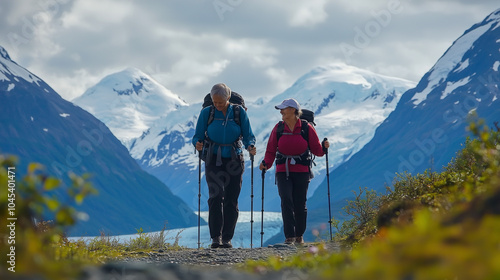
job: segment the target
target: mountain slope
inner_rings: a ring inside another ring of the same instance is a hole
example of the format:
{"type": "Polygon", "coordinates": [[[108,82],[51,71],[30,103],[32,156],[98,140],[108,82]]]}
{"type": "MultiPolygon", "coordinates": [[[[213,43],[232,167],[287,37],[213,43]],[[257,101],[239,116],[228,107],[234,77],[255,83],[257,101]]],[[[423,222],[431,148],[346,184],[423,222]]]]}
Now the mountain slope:
{"type": "MultiPolygon", "coordinates": [[[[154,177],[144,172],[130,156],[127,150],[113,135],[105,125],[87,112],[60,97],[53,89],[38,77],[11,60],[6,50],[0,46],[0,122],[2,126],[0,133],[0,152],[19,156],[20,164],[17,169],[20,177],[30,162],[39,162],[47,167],[47,172],[60,178],[69,184],[68,171],[77,174],[89,173],[93,175],[91,181],[99,192],[99,196],[91,196],[77,209],[89,214],[89,220],[80,222],[71,230],[70,235],[99,235],[101,230],[106,233],[115,234],[134,233],[140,226],[146,230],[160,230],[167,221],[170,228],[191,226],[196,224],[196,217],[189,208],[162,183],[154,177]]],[[[59,197],[65,199],[62,189],[59,197]]]]}
{"type": "MultiPolygon", "coordinates": [[[[466,130],[469,113],[475,112],[491,126],[500,119],[500,92],[498,88],[500,81],[499,67],[500,59],[500,10],[497,10],[480,23],[476,24],[459,37],[428,73],[424,75],[417,87],[404,93],[397,107],[378,128],[373,139],[348,161],[333,171],[330,177],[333,205],[339,210],[345,199],[350,199],[353,190],[357,191],[359,187],[368,187],[381,192],[385,190],[385,185],[391,185],[395,172],[401,173],[406,171],[415,174],[429,168],[438,171],[449,162],[469,134],[466,130]]],[[[328,222],[327,193],[327,185],[324,181],[307,203],[312,210],[309,220],[312,228],[328,222]]],[[[336,211],[333,216],[340,217],[340,211],[336,211]]]]}

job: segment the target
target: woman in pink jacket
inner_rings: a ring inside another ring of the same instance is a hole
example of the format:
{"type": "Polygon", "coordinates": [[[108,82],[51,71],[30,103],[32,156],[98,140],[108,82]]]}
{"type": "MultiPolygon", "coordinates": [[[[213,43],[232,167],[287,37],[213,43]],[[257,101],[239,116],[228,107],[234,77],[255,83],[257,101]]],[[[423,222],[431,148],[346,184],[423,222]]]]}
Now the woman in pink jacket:
{"type": "Polygon", "coordinates": [[[270,135],[268,142],[264,160],[260,165],[261,170],[270,168],[276,159],[276,179],[280,197],[284,230],[286,244],[304,244],[303,235],[306,229],[307,211],[306,203],[308,186],[311,178],[311,153],[320,157],[325,154],[324,149],[329,149],[329,142],[326,140],[321,144],[313,126],[306,121],[300,119],[302,112],[300,108],[300,104],[294,99],[286,99],[279,105],[274,107],[280,111],[283,119],[273,129],[270,135]]]}

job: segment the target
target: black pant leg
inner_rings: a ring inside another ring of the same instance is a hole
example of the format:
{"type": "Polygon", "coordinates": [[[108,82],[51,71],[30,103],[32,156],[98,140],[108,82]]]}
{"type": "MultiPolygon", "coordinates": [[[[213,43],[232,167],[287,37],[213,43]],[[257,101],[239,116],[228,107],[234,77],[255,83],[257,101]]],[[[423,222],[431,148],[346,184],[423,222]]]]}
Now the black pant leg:
{"type": "Polygon", "coordinates": [[[224,219],[222,231],[222,240],[231,240],[233,237],[239,214],[238,201],[239,195],[241,191],[242,181],[242,177],[244,166],[243,157],[239,157],[234,160],[224,160],[225,169],[228,174],[230,179],[228,184],[224,189],[223,212],[223,219],[224,219]]]}
{"type": "Polygon", "coordinates": [[[295,231],[296,237],[303,236],[306,229],[307,217],[307,206],[306,206],[308,186],[310,181],[309,173],[294,173],[290,174],[293,181],[293,199],[295,223],[295,231]]]}
{"type": "Polygon", "coordinates": [[[221,236],[222,232],[223,222],[222,207],[223,203],[224,189],[225,186],[229,180],[225,174],[223,166],[215,167],[215,160],[212,160],[209,165],[205,165],[205,175],[208,187],[209,193],[208,205],[209,211],[208,222],[211,239],[221,236]]]}
{"type": "Polygon", "coordinates": [[[293,201],[293,182],[291,177],[287,178],[286,173],[282,172],[278,172],[276,175],[278,190],[281,200],[281,205],[283,224],[285,237],[288,238],[295,237],[295,221],[293,201]]]}
{"type": "Polygon", "coordinates": [[[209,211],[209,216],[208,221],[211,238],[215,238],[222,235],[223,240],[230,240],[234,237],[234,232],[239,214],[238,204],[238,200],[241,189],[242,181],[242,175],[244,167],[243,155],[234,160],[223,158],[221,166],[215,166],[215,159],[210,162],[210,164],[205,166],[207,183],[209,190],[209,197],[208,201],[209,211]]]}

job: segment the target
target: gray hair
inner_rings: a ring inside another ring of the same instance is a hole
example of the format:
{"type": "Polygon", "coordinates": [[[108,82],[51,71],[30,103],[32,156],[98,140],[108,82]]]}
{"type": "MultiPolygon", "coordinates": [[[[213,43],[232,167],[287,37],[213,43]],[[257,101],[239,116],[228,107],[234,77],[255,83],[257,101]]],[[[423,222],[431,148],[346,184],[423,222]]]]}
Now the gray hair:
{"type": "Polygon", "coordinates": [[[295,110],[295,114],[299,119],[302,114],[303,113],[301,109],[297,109],[295,110]]]}
{"type": "Polygon", "coordinates": [[[228,86],[223,83],[218,83],[212,87],[210,94],[210,95],[212,99],[214,95],[218,95],[218,96],[222,97],[227,100],[230,98],[231,94],[231,90],[228,86]]]}

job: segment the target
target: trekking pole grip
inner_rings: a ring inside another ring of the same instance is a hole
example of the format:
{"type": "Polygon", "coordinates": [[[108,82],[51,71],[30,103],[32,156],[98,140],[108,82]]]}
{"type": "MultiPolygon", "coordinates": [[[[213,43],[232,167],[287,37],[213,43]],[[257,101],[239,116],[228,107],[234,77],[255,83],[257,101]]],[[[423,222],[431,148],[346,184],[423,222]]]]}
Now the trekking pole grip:
{"type": "Polygon", "coordinates": [[[326,154],[328,154],[328,148],[325,147],[325,142],[329,140],[325,137],[322,142],[323,153],[324,152],[326,154]]]}
{"type": "MultiPolygon", "coordinates": [[[[201,158],[202,150],[200,151],[198,151],[199,158],[201,158]]],[[[203,141],[201,140],[196,141],[199,143],[202,143],[203,145],[203,141]]]]}
{"type": "Polygon", "coordinates": [[[250,149],[252,149],[256,146],[253,145],[251,145],[249,146],[249,150],[250,160],[253,161],[254,161],[254,156],[251,152],[250,154],[250,149]]]}

